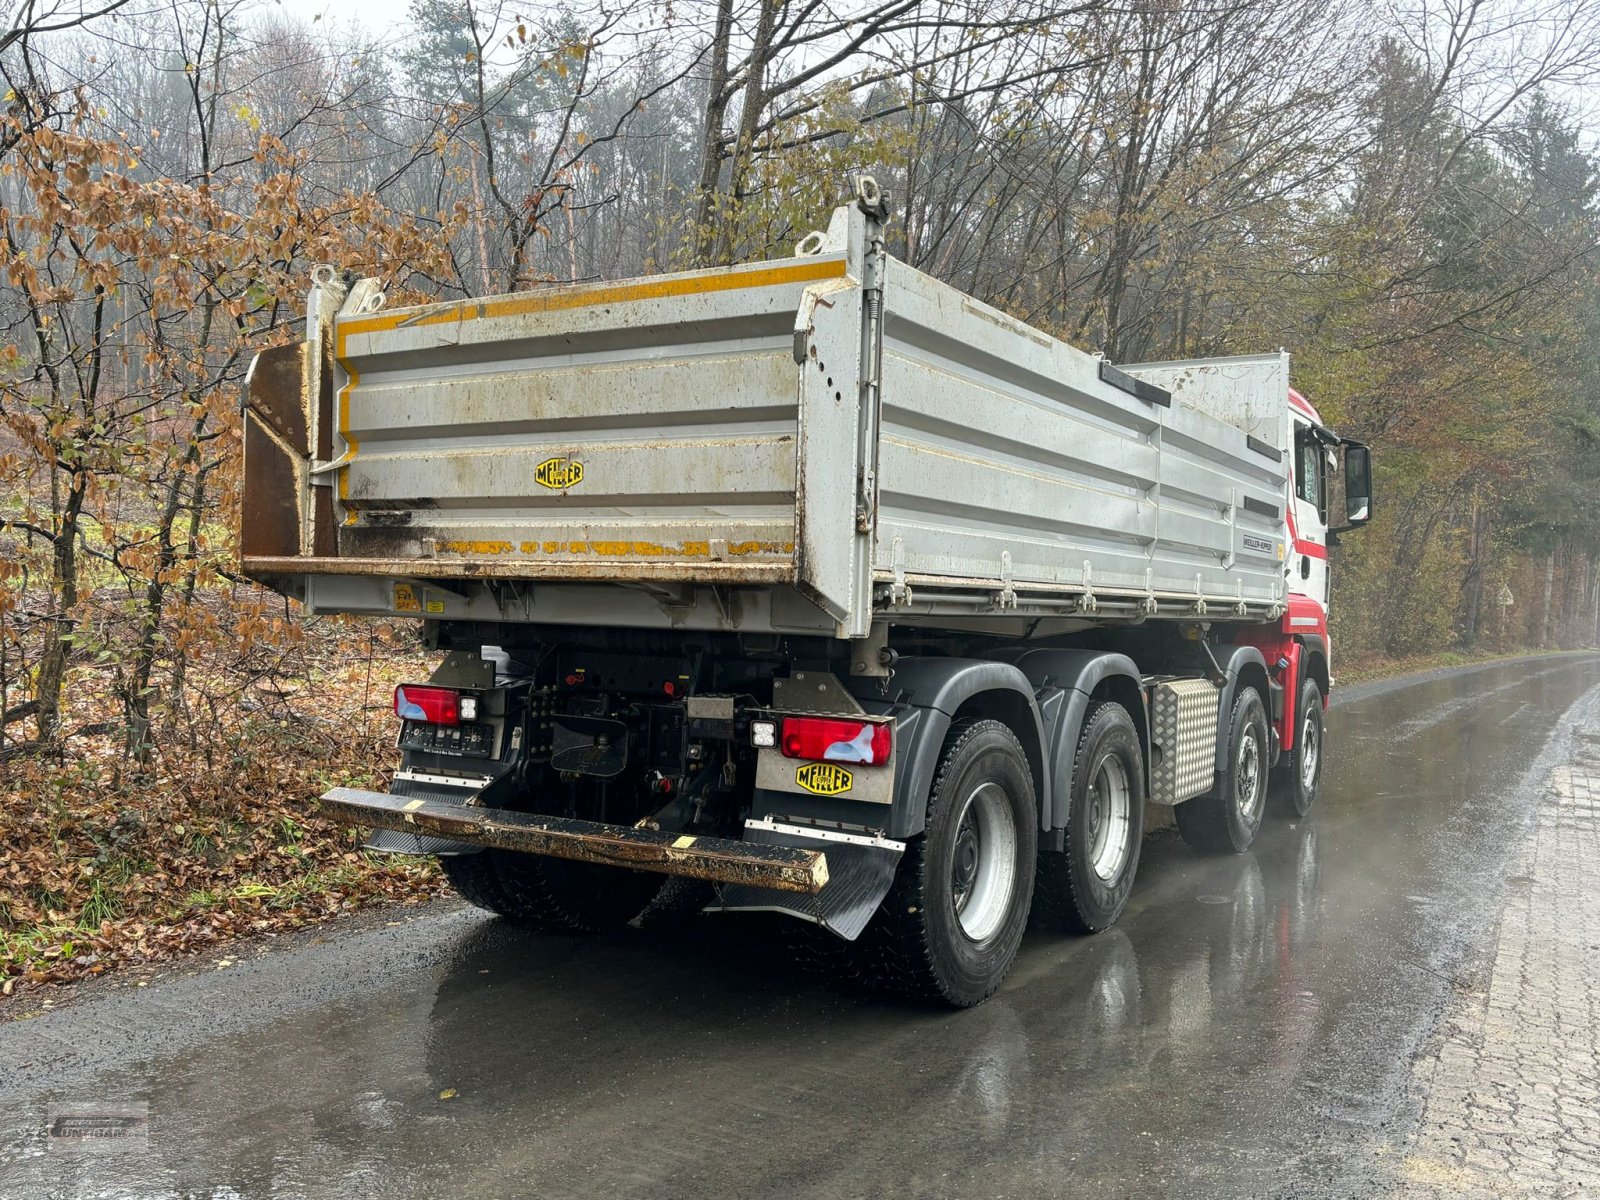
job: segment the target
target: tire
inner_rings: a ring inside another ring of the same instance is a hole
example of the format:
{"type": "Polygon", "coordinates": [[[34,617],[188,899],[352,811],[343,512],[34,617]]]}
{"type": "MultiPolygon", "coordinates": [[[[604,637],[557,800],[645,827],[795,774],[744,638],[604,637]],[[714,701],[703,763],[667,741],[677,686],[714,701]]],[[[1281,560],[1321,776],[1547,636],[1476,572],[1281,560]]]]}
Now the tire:
{"type": "Polygon", "coordinates": [[[959,1008],[976,1005],[997,990],[1016,957],[1027,923],[1034,883],[1039,814],[1033,778],[1021,744],[1009,728],[997,720],[978,720],[955,725],[946,739],[928,801],[925,832],[907,846],[888,896],[851,951],[846,982],[959,1008]]]}
{"type": "Polygon", "coordinates": [[[714,886],[709,882],[681,876],[663,876],[656,892],[638,916],[637,923],[640,928],[655,931],[672,931],[687,927],[699,919],[703,911],[715,898],[714,886]]]}
{"type": "Polygon", "coordinates": [[[1295,710],[1295,745],[1275,769],[1272,776],[1274,805],[1285,816],[1302,817],[1308,814],[1320,793],[1325,746],[1323,696],[1316,679],[1308,678],[1302,682],[1295,710]]]}
{"type": "Polygon", "coordinates": [[[1211,791],[1176,805],[1175,814],[1181,835],[1192,848],[1209,853],[1241,853],[1249,847],[1259,831],[1264,811],[1267,787],[1269,744],[1266,712],[1259,693],[1253,688],[1242,688],[1237,695],[1228,724],[1229,750],[1226,768],[1211,791]]]}
{"type": "Polygon", "coordinates": [[[501,887],[490,849],[464,854],[439,856],[438,861],[443,872],[457,893],[470,904],[489,912],[504,916],[509,915],[511,903],[501,887]]]}
{"type": "Polygon", "coordinates": [[[488,848],[478,854],[442,857],[440,863],[455,889],[471,903],[526,929],[549,933],[591,933],[617,929],[642,914],[662,888],[663,877],[649,873],[488,848]]]}
{"type": "Polygon", "coordinates": [[[1113,924],[1126,906],[1137,871],[1142,842],[1145,799],[1143,754],[1138,730],[1126,708],[1115,702],[1104,702],[1089,708],[1075,753],[1063,850],[1058,851],[1041,844],[1035,893],[1035,911],[1044,927],[1096,934],[1113,924]]]}

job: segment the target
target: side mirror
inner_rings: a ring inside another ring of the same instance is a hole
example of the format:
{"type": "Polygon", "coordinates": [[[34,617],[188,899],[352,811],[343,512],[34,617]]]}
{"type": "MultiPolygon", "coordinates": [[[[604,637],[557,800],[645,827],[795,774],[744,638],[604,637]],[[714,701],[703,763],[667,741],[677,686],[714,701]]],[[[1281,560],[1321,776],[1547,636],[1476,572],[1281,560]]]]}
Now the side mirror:
{"type": "Polygon", "coordinates": [[[1372,507],[1371,458],[1369,446],[1347,440],[1344,444],[1345,492],[1346,519],[1350,527],[1363,524],[1370,520],[1372,507]]]}

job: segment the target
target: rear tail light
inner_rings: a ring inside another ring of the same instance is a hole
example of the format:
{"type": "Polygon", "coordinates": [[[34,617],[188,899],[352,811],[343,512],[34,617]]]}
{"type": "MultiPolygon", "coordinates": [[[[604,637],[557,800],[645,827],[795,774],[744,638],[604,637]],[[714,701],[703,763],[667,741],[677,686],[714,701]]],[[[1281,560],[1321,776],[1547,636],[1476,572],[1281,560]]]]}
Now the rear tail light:
{"type": "Polygon", "coordinates": [[[406,684],[396,687],[394,695],[394,710],[402,719],[440,725],[457,725],[463,717],[462,707],[470,700],[471,714],[466,714],[469,720],[476,715],[476,697],[462,697],[461,693],[453,689],[429,685],[406,684]]]}
{"type": "Polygon", "coordinates": [[[785,757],[865,765],[881,765],[888,762],[892,751],[892,733],[890,724],[844,719],[809,717],[786,717],[782,724],[781,749],[785,757]]]}

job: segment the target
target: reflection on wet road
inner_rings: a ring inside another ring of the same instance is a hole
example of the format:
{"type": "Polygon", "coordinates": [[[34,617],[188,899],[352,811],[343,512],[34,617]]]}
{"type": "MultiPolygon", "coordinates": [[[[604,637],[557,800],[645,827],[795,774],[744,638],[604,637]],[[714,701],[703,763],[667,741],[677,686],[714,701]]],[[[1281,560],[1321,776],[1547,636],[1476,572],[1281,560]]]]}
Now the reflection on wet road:
{"type": "Polygon", "coordinates": [[[1151,837],[1132,908],[1116,930],[1096,938],[1031,937],[1005,989],[968,1013],[929,1012],[834,994],[789,964],[777,926],[757,917],[706,918],[683,929],[591,941],[536,940],[459,911],[265,958],[242,967],[0,1028],[1,1095],[0,1195],[313,1197],[506,1196],[905,1196],[1352,1195],[1384,1190],[1413,1107],[1409,1061],[1437,1024],[1453,975],[1492,919],[1506,853],[1536,799],[1525,781],[1564,714],[1600,683],[1600,660],[1563,658],[1470,672],[1348,699],[1331,717],[1329,774],[1319,810],[1303,823],[1272,822],[1248,855],[1199,859],[1168,833],[1151,837]],[[148,1101],[152,1122],[149,1146],[88,1155],[46,1150],[39,1128],[44,1102],[69,1096],[148,1101]]]}

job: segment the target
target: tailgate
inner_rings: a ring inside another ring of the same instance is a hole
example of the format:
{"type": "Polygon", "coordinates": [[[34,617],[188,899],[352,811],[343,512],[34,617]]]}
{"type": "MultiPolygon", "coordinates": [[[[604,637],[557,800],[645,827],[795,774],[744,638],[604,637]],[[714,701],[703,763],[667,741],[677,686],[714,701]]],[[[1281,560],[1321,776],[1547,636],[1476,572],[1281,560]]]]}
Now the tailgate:
{"type": "Polygon", "coordinates": [[[557,288],[481,301],[340,317],[333,324],[336,401],[335,450],[343,450],[335,506],[340,557],[499,566],[496,575],[627,578],[629,566],[648,578],[788,579],[794,573],[799,372],[792,353],[794,319],[806,286],[845,274],[844,260],[832,257],[588,287],[557,288]]]}
{"type": "Polygon", "coordinates": [[[384,311],[376,279],[343,284],[328,266],[314,272],[306,343],[263,351],[252,366],[245,422],[245,484],[239,537],[245,573],[293,592],[310,576],[437,580],[497,579],[563,582],[779,585],[792,587],[856,637],[868,628],[870,596],[859,455],[871,436],[862,429],[866,216],[855,208],[836,210],[828,231],[794,258],[613,283],[550,288],[486,299],[384,311]]]}

